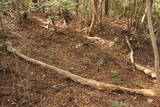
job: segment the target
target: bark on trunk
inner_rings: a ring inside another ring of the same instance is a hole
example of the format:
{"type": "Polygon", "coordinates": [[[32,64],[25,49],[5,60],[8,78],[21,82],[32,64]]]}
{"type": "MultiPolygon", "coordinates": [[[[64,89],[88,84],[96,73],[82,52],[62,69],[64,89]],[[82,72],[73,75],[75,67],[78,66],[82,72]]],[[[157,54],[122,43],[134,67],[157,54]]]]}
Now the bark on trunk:
{"type": "Polygon", "coordinates": [[[108,16],[109,14],[109,0],[105,0],[105,15],[108,16]]]}
{"type": "Polygon", "coordinates": [[[97,19],[97,12],[98,4],[98,0],[92,0],[92,20],[89,30],[89,35],[94,32],[95,28],[95,26],[97,19]]]}
{"type": "Polygon", "coordinates": [[[154,58],[155,62],[154,61],[155,67],[155,71],[158,75],[159,69],[159,55],[157,46],[156,41],[156,40],[153,29],[152,21],[151,16],[152,18],[151,12],[152,14],[151,9],[152,11],[151,6],[151,1],[150,0],[146,0],[147,8],[147,13],[148,25],[150,33],[150,36],[152,44],[154,54],[154,58]]]}

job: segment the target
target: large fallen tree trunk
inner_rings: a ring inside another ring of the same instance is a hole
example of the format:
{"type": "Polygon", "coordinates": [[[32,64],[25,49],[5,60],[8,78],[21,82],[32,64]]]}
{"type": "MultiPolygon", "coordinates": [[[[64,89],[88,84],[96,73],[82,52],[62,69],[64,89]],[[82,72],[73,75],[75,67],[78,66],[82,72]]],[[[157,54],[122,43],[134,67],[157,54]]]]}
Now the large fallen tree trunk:
{"type": "Polygon", "coordinates": [[[10,45],[12,44],[8,44],[7,46],[7,50],[12,53],[15,54],[20,57],[26,60],[27,61],[31,62],[31,63],[39,65],[53,70],[60,74],[64,75],[64,76],[69,78],[76,82],[78,82],[84,85],[86,85],[96,89],[102,90],[115,91],[120,90],[124,92],[134,93],[141,94],[145,96],[154,97],[160,97],[160,92],[150,89],[136,89],[126,88],[124,87],[111,84],[107,84],[107,83],[100,82],[90,79],[84,78],[80,76],[73,74],[69,72],[56,67],[52,65],[47,64],[43,62],[36,60],[32,58],[28,57],[23,54],[19,52],[14,48],[10,45]]]}

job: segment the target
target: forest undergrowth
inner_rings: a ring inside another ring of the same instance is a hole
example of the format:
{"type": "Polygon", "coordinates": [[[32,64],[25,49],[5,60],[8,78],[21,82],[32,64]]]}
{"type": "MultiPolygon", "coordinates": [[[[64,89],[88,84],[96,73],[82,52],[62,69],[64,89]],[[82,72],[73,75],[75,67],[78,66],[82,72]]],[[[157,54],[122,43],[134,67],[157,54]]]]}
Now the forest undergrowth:
{"type": "MultiPolygon", "coordinates": [[[[118,85],[130,88],[137,88],[141,89],[150,88],[156,88],[158,87],[154,82],[152,78],[144,74],[143,72],[136,70],[130,61],[130,51],[126,42],[125,37],[126,34],[122,32],[127,29],[127,24],[125,20],[116,20],[112,18],[105,18],[103,22],[103,29],[99,29],[92,35],[88,36],[82,28],[83,24],[79,21],[75,19],[71,24],[66,25],[59,21],[55,24],[57,24],[56,28],[52,26],[48,29],[47,27],[47,19],[43,15],[37,14],[33,14],[28,17],[26,21],[20,24],[18,23],[14,24],[10,23],[7,27],[4,28],[5,32],[5,36],[0,40],[10,41],[17,50],[30,57],[58,67],[80,76],[104,82],[118,85]]],[[[0,79],[1,77],[0,86],[0,105],[4,107],[12,106],[25,107],[33,106],[44,107],[82,107],[136,107],[159,107],[160,105],[160,98],[151,98],[136,94],[125,93],[120,91],[113,92],[107,91],[101,91],[82,85],[71,80],[70,79],[58,74],[53,71],[28,62],[2,49],[1,48],[0,55],[0,79]]],[[[142,49],[134,49],[135,60],[138,64],[146,66],[150,69],[153,69],[153,58],[152,49],[149,45],[142,49]]],[[[2,20],[9,22],[10,18],[6,17],[2,20]]]]}

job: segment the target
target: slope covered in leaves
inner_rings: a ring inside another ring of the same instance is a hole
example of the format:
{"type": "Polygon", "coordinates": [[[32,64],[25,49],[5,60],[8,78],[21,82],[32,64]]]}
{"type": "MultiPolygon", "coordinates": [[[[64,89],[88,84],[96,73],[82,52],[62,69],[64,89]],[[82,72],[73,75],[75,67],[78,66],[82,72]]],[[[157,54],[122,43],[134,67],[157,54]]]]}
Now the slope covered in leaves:
{"type": "MultiPolygon", "coordinates": [[[[96,80],[119,85],[131,88],[149,88],[156,87],[154,84],[152,79],[141,72],[133,69],[134,68],[130,62],[129,55],[129,50],[126,43],[124,35],[122,32],[126,27],[125,21],[121,20],[115,20],[111,18],[105,19],[104,28],[98,31],[93,35],[89,36],[84,33],[80,27],[80,23],[77,21],[75,21],[67,27],[60,24],[56,31],[50,29],[46,29],[46,21],[45,17],[38,15],[33,15],[24,23],[20,25],[15,23],[14,29],[9,30],[6,27],[6,40],[12,42],[14,47],[26,55],[39,60],[56,66],[69,71],[80,76],[96,80]]],[[[1,51],[0,60],[0,79],[1,77],[0,86],[0,104],[3,106],[43,106],[51,106],[55,107],[72,106],[100,107],[115,106],[115,107],[122,106],[129,106],[134,107],[135,105],[138,107],[146,106],[150,107],[153,106],[157,107],[160,106],[160,99],[156,98],[149,98],[138,95],[131,95],[127,93],[117,92],[111,92],[99,91],[83,85],[76,83],[71,80],[60,75],[52,71],[33,64],[27,62],[18,57],[6,52],[7,51],[1,51]]],[[[153,58],[150,47],[148,50],[143,49],[143,51],[139,49],[135,51],[135,58],[137,62],[145,66],[151,67],[153,63],[153,58]]]]}

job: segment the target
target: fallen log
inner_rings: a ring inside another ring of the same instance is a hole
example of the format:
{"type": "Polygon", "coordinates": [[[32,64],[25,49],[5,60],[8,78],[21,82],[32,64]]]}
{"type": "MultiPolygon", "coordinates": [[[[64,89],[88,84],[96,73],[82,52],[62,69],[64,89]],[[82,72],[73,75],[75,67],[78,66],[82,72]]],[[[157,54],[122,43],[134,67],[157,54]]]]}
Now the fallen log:
{"type": "Polygon", "coordinates": [[[157,78],[157,76],[155,72],[147,68],[140,65],[136,63],[134,64],[137,70],[142,71],[146,74],[150,76],[155,79],[157,78]]]}
{"type": "Polygon", "coordinates": [[[114,91],[120,90],[124,92],[134,93],[139,94],[150,97],[160,97],[160,92],[156,91],[157,90],[147,89],[136,89],[126,88],[121,86],[113,85],[115,84],[110,84],[102,82],[100,82],[90,79],[84,78],[80,76],[73,74],[69,72],[56,67],[52,65],[47,64],[43,62],[37,60],[24,55],[25,54],[23,54],[19,52],[14,48],[10,45],[12,44],[7,44],[7,50],[12,53],[15,54],[19,57],[24,59],[25,60],[34,64],[40,65],[40,66],[51,69],[60,74],[64,75],[66,77],[71,79],[76,82],[80,83],[84,85],[86,85],[99,90],[103,90],[114,91]]]}
{"type": "Polygon", "coordinates": [[[135,67],[137,70],[141,71],[155,79],[156,77],[157,79],[157,76],[155,72],[151,70],[136,63],[135,64],[134,57],[134,53],[130,43],[127,36],[124,37],[126,37],[126,41],[130,50],[130,58],[131,62],[135,67]]]}

